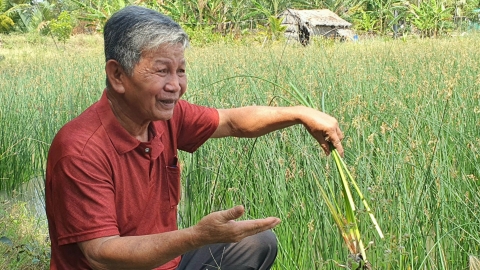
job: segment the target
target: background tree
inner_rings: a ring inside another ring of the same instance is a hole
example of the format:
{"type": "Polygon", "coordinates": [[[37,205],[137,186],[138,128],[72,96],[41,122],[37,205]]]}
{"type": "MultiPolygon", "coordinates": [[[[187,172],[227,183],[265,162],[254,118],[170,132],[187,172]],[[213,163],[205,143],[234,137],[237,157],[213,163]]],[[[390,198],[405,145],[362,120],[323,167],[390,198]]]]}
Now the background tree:
{"type": "Polygon", "coordinates": [[[478,21],[478,14],[474,10],[480,8],[480,0],[413,0],[411,4],[405,0],[207,0],[87,0],[0,0],[0,31],[4,33],[17,32],[29,32],[40,31],[51,21],[58,18],[63,11],[67,11],[77,22],[77,29],[96,32],[101,32],[106,21],[113,13],[128,5],[139,5],[148,7],[165,13],[196,34],[222,34],[235,33],[236,36],[253,30],[268,31],[275,37],[281,29],[277,21],[278,15],[287,8],[306,9],[330,9],[344,19],[352,23],[355,29],[365,33],[378,35],[398,34],[399,28],[406,34],[418,34],[423,37],[441,35],[455,28],[462,31],[478,21]]]}
{"type": "Polygon", "coordinates": [[[13,28],[15,24],[11,17],[10,18],[11,12],[10,7],[11,9],[10,3],[6,0],[0,0],[0,33],[8,33],[13,30],[13,28]]]}
{"type": "Polygon", "coordinates": [[[70,13],[66,11],[62,11],[58,17],[58,18],[51,21],[48,25],[49,30],[51,35],[59,41],[65,43],[70,37],[72,33],[75,22],[70,13]]]}
{"type": "Polygon", "coordinates": [[[72,7],[74,10],[74,14],[79,20],[88,22],[87,26],[92,26],[98,31],[102,31],[105,23],[115,12],[127,6],[136,3],[132,0],[91,0],[87,1],[73,0],[67,0],[72,3],[72,7]]]}
{"type": "Polygon", "coordinates": [[[422,37],[429,37],[436,36],[440,33],[453,27],[452,21],[453,13],[453,7],[446,7],[440,4],[434,0],[431,0],[420,3],[419,5],[411,4],[407,3],[410,15],[406,18],[419,30],[422,37]]]}
{"type": "Polygon", "coordinates": [[[0,0],[0,10],[2,11],[0,14],[0,22],[2,26],[2,32],[8,33],[15,30],[19,31],[22,27],[18,25],[22,18],[20,15],[25,10],[29,9],[32,5],[24,3],[19,3],[7,0],[0,0]]]}

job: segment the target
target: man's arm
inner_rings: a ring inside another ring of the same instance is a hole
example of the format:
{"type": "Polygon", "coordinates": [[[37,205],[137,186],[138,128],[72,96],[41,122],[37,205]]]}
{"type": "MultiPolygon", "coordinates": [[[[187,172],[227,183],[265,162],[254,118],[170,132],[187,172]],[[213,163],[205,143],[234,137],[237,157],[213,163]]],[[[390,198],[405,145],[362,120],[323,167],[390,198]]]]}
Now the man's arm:
{"type": "Polygon", "coordinates": [[[281,221],[277,218],[271,217],[263,219],[236,221],[235,220],[243,215],[244,211],[243,205],[226,210],[212,213],[206,216],[197,224],[191,227],[185,229],[158,234],[141,236],[132,236],[124,237],[116,236],[99,238],[79,243],[78,244],[93,269],[151,269],[166,263],[178,256],[192,250],[208,244],[219,243],[237,242],[246,237],[275,227],[281,221]]]}
{"type": "Polygon", "coordinates": [[[317,110],[303,106],[287,107],[250,106],[230,109],[219,109],[219,126],[212,136],[212,138],[218,138],[230,136],[239,137],[258,137],[273,131],[297,124],[303,124],[308,131],[320,144],[327,155],[330,153],[329,144],[331,142],[341,155],[343,155],[343,148],[341,142],[343,138],[343,134],[339,127],[337,120],[330,116],[317,110]]]}

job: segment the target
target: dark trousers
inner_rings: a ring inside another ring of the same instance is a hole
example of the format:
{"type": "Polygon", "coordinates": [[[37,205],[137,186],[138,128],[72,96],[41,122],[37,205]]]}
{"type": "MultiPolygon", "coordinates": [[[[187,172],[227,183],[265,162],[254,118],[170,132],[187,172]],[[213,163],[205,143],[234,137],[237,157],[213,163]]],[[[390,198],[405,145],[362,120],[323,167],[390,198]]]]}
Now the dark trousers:
{"type": "Polygon", "coordinates": [[[270,269],[277,255],[277,240],[271,229],[258,234],[244,238],[243,240],[237,243],[216,244],[208,245],[196,250],[191,251],[183,255],[177,270],[263,270],[270,269]]]}

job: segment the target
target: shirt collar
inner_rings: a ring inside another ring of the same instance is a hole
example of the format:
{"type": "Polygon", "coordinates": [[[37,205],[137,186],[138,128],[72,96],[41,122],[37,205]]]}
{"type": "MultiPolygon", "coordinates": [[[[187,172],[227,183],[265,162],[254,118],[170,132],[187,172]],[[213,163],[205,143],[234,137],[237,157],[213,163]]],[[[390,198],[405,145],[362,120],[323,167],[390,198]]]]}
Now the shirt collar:
{"type": "MultiPolygon", "coordinates": [[[[100,100],[97,103],[96,107],[96,111],[102,123],[109,138],[116,150],[120,155],[133,150],[139,146],[141,142],[131,135],[128,132],[119,122],[115,116],[112,110],[108,100],[106,92],[107,90],[105,89],[100,100]]],[[[153,128],[155,130],[149,131],[154,135],[152,139],[161,149],[156,149],[155,153],[151,153],[157,156],[164,149],[162,144],[159,145],[159,139],[162,135],[163,131],[156,129],[156,125],[150,124],[149,128],[153,128]]]]}

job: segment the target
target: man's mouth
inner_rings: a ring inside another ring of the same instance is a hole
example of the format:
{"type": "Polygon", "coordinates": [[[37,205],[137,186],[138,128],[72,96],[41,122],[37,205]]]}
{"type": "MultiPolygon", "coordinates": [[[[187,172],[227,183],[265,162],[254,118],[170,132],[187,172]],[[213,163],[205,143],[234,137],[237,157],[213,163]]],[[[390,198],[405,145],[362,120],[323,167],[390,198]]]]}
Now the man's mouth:
{"type": "Polygon", "coordinates": [[[161,103],[168,104],[172,104],[176,102],[176,100],[160,100],[161,103]]]}
{"type": "Polygon", "coordinates": [[[174,107],[177,101],[176,99],[163,99],[165,100],[161,100],[157,101],[162,105],[160,106],[168,108],[170,109],[174,107]]]}

